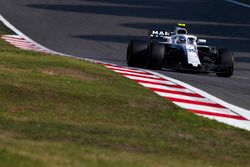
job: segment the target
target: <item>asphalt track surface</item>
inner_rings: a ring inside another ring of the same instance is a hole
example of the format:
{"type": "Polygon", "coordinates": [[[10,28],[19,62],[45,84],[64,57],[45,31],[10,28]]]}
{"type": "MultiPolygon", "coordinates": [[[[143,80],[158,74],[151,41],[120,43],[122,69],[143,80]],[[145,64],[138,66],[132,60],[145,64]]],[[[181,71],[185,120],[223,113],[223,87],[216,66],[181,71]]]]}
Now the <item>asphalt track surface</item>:
{"type": "Polygon", "coordinates": [[[168,76],[190,84],[228,102],[243,108],[250,110],[250,8],[240,6],[221,0],[212,1],[210,0],[69,0],[0,0],[0,13],[16,27],[29,37],[41,44],[53,50],[71,55],[115,63],[119,65],[126,65],[126,50],[127,44],[130,39],[145,39],[149,29],[161,29],[172,30],[178,22],[186,23],[190,32],[199,36],[207,39],[209,45],[213,45],[230,49],[235,52],[235,73],[233,77],[229,78],[221,78],[217,77],[213,74],[191,74],[166,71],[156,71],[168,76]]]}

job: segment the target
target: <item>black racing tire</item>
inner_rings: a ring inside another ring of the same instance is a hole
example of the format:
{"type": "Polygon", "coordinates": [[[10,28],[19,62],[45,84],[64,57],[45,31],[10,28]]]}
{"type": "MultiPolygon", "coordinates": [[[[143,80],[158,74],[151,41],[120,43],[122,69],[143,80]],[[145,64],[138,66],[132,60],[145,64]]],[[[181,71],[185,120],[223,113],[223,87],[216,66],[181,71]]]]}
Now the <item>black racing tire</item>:
{"type": "Polygon", "coordinates": [[[136,40],[131,40],[128,45],[127,52],[127,65],[131,67],[133,67],[144,68],[146,64],[148,54],[147,43],[146,41],[136,40]]]}
{"type": "Polygon", "coordinates": [[[149,69],[158,69],[158,70],[162,68],[165,54],[165,44],[154,42],[153,42],[149,44],[149,54],[146,67],[149,69]]]}
{"type": "Polygon", "coordinates": [[[218,65],[222,65],[226,67],[223,71],[216,72],[216,75],[220,77],[231,77],[233,75],[234,69],[234,61],[233,52],[223,49],[218,49],[218,56],[217,63],[218,65]]]}

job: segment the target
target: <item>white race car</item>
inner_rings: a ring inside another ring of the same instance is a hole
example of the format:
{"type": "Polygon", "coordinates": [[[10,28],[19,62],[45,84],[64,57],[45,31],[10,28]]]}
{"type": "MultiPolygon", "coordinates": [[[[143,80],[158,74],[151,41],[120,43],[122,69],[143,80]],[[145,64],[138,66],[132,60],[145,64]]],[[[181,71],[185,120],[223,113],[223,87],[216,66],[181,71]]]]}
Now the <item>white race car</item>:
{"type": "Polygon", "coordinates": [[[162,30],[153,30],[149,32],[149,36],[148,41],[136,40],[131,40],[129,43],[127,53],[127,62],[128,66],[143,68],[156,69],[172,69],[181,71],[202,72],[215,72],[217,76],[224,77],[228,77],[232,76],[234,68],[234,63],[233,52],[223,49],[219,49],[212,46],[200,45],[206,43],[206,39],[199,39],[195,36],[188,33],[187,29],[185,28],[185,24],[178,24],[178,25],[173,32],[170,32],[162,30]]]}

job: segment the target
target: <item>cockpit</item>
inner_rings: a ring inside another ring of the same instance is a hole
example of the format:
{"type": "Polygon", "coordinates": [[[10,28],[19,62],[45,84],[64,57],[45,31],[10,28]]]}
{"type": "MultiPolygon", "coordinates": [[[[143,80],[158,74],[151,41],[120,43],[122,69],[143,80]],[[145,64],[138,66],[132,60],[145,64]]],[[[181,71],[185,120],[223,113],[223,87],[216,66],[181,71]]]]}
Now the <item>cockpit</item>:
{"type": "Polygon", "coordinates": [[[197,44],[196,43],[197,38],[192,37],[188,37],[187,39],[187,43],[190,44],[195,45],[193,44],[197,44]]]}
{"type": "Polygon", "coordinates": [[[186,38],[184,36],[180,36],[176,38],[176,43],[179,44],[186,44],[186,38]]]}
{"type": "Polygon", "coordinates": [[[173,40],[175,44],[181,45],[186,44],[195,45],[197,44],[196,40],[197,42],[197,38],[195,36],[187,35],[176,35],[172,37],[172,42],[173,40]]]}

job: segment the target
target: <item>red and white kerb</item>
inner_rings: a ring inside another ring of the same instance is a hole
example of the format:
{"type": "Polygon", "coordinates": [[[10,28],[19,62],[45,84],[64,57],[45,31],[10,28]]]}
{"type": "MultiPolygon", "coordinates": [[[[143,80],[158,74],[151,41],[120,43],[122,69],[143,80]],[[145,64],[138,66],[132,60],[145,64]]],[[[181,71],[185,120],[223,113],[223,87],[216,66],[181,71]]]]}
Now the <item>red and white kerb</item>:
{"type": "Polygon", "coordinates": [[[109,64],[105,64],[101,63],[109,69],[122,75],[128,78],[149,89],[159,95],[179,106],[186,109],[188,111],[194,113],[198,115],[206,116],[210,118],[212,117],[216,118],[220,117],[225,118],[239,120],[248,120],[240,115],[209,99],[180,85],[168,80],[155,75],[148,72],[137,69],[109,64]]]}
{"type": "Polygon", "coordinates": [[[41,52],[50,53],[50,51],[46,49],[42,48],[41,47],[37,45],[32,42],[28,41],[27,40],[23,38],[18,35],[3,35],[2,38],[3,39],[7,42],[17,47],[18,48],[28,50],[36,51],[41,52]]]}

